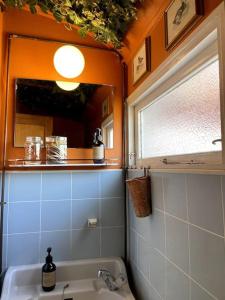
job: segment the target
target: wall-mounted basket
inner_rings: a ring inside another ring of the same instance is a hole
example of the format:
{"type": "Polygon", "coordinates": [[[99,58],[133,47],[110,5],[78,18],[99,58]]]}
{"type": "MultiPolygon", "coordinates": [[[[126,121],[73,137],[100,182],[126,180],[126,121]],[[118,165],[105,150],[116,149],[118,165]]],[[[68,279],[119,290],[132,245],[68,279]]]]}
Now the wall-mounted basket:
{"type": "Polygon", "coordinates": [[[151,200],[151,192],[150,177],[148,176],[142,176],[144,177],[139,177],[134,179],[126,180],[131,199],[134,207],[135,213],[137,217],[144,217],[148,216],[152,213],[151,200]]]}

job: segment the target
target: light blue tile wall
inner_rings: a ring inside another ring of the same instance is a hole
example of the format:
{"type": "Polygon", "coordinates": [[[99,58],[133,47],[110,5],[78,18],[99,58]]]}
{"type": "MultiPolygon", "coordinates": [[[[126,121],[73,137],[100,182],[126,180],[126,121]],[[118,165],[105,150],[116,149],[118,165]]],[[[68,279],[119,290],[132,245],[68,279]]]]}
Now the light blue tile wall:
{"type": "Polygon", "coordinates": [[[52,246],[55,261],[98,257],[115,256],[124,256],[124,246],[125,242],[124,229],[124,203],[123,174],[122,170],[104,170],[97,171],[29,172],[6,172],[5,200],[7,204],[4,211],[4,241],[3,250],[4,254],[3,263],[4,268],[15,265],[19,265],[43,262],[46,255],[46,247],[52,246]],[[87,218],[98,218],[98,224],[96,229],[88,229],[87,222],[87,218]]]}
{"type": "MultiPolygon", "coordinates": [[[[225,176],[188,174],[175,174],[151,173],[151,179],[153,214],[145,218],[136,218],[131,201],[128,198],[129,220],[129,249],[128,258],[133,280],[132,285],[138,300],[225,300],[225,241],[224,237],[225,223],[225,176]]],[[[143,172],[132,171],[128,174],[130,178],[143,175],[143,172]]]]}

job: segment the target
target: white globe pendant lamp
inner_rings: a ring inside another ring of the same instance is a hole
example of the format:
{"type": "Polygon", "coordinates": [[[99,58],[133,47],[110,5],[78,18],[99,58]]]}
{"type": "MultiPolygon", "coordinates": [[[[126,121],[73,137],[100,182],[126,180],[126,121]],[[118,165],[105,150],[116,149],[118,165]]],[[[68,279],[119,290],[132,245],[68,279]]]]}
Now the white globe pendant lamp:
{"type": "Polygon", "coordinates": [[[74,90],[79,87],[80,83],[72,82],[56,81],[57,86],[62,89],[66,91],[70,91],[74,90]]]}
{"type": "Polygon", "coordinates": [[[64,45],[57,49],[54,55],[54,66],[57,72],[62,76],[70,79],[78,77],[83,71],[85,66],[85,61],[84,57],[82,53],[77,47],[70,45],[64,45]]]}

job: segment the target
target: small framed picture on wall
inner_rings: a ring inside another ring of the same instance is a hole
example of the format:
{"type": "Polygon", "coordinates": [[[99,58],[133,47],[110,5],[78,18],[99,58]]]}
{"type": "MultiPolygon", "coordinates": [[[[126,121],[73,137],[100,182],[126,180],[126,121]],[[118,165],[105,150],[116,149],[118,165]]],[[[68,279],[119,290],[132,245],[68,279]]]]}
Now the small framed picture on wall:
{"type": "Polygon", "coordinates": [[[103,101],[102,106],[102,118],[105,118],[109,113],[109,97],[108,97],[103,101]]]}
{"type": "Polygon", "coordinates": [[[133,60],[133,84],[136,84],[139,79],[148,72],[150,71],[151,67],[151,38],[149,37],[147,37],[140,48],[139,49],[133,60]]]}
{"type": "Polygon", "coordinates": [[[182,36],[190,30],[198,20],[198,19],[202,17],[204,13],[203,0],[173,0],[169,6],[166,10],[164,14],[165,24],[165,45],[166,49],[170,49],[171,47],[175,46],[178,41],[182,38],[182,36]]]}

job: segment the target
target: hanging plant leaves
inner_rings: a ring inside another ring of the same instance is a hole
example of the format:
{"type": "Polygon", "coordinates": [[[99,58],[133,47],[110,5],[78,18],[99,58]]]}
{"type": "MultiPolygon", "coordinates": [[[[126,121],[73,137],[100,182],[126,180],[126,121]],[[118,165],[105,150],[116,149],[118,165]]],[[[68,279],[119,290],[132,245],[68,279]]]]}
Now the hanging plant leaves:
{"type": "Polygon", "coordinates": [[[97,0],[93,1],[89,0],[0,0],[0,11],[7,6],[11,6],[19,8],[22,8],[27,5],[29,6],[31,13],[37,13],[37,6],[45,13],[52,13],[57,22],[64,22],[70,24],[79,26],[79,34],[84,38],[90,31],[96,40],[107,44],[111,44],[116,48],[121,48],[122,44],[122,40],[127,30],[130,23],[136,18],[137,9],[136,5],[144,0],[97,0]]]}

